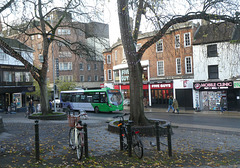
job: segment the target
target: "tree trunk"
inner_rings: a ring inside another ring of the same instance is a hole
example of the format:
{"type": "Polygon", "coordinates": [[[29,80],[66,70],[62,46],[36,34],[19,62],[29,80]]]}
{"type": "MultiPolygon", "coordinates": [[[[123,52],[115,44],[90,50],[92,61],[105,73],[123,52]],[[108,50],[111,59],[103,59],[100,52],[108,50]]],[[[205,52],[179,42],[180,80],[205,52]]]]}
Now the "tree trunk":
{"type": "Polygon", "coordinates": [[[119,21],[121,36],[123,46],[128,64],[130,81],[130,119],[133,120],[135,125],[145,125],[149,122],[148,121],[145,116],[144,112],[143,103],[143,92],[142,73],[142,69],[140,61],[142,55],[138,55],[136,51],[135,43],[132,34],[128,9],[128,1],[126,0],[118,0],[118,7],[119,21]]]}
{"type": "Polygon", "coordinates": [[[146,118],[144,113],[143,98],[143,91],[142,74],[142,70],[141,63],[139,62],[135,65],[128,64],[130,76],[130,111],[131,115],[130,116],[130,120],[133,120],[135,125],[146,125],[148,124],[148,120],[146,118]]]}
{"type": "Polygon", "coordinates": [[[48,95],[47,82],[46,77],[45,80],[44,78],[40,84],[39,82],[40,91],[41,95],[40,93],[40,99],[41,107],[42,115],[46,115],[50,112],[49,105],[48,95]]]}

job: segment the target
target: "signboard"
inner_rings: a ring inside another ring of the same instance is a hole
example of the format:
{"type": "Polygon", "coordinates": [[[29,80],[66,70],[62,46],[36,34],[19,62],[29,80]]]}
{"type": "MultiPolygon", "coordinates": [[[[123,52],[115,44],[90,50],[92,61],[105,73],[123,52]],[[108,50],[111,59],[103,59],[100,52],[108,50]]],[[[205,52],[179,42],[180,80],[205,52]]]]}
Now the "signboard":
{"type": "Polygon", "coordinates": [[[161,83],[157,84],[152,84],[150,85],[151,89],[173,89],[173,83],[161,83]]]}
{"type": "Polygon", "coordinates": [[[240,81],[234,81],[234,88],[240,88],[240,81]]]}
{"type": "Polygon", "coordinates": [[[100,88],[104,88],[104,83],[102,83],[101,85],[100,83],[100,88]]]}
{"type": "Polygon", "coordinates": [[[232,89],[233,87],[233,82],[231,81],[221,81],[219,82],[194,82],[193,85],[194,89],[197,90],[210,90],[225,89],[232,89]]]}

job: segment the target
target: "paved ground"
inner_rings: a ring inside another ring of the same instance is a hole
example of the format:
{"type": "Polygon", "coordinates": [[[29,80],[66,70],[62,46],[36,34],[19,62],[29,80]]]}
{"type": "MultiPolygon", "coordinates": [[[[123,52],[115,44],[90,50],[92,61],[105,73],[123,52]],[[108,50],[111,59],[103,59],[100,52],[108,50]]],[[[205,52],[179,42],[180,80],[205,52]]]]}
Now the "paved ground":
{"type": "MultiPolygon", "coordinates": [[[[160,163],[164,165],[171,165],[162,167],[195,167],[187,158],[194,160],[199,156],[200,162],[195,166],[210,167],[223,167],[222,165],[229,167],[240,167],[240,131],[227,129],[220,131],[216,129],[203,128],[199,126],[187,125],[179,125],[173,129],[174,134],[172,138],[173,152],[177,158],[169,163],[160,163]],[[233,160],[229,160],[227,164],[215,164],[219,162],[209,160],[209,162],[200,159],[210,158],[211,155],[220,160],[228,159],[228,155],[233,160]],[[173,163],[177,162],[177,164],[172,165],[173,163]]],[[[35,135],[34,128],[34,120],[25,119],[23,113],[11,114],[6,114],[0,113],[3,118],[3,120],[6,132],[0,134],[0,143],[1,147],[0,160],[0,167],[25,167],[34,166],[35,161],[34,148],[34,139],[35,135]]],[[[68,148],[68,130],[69,130],[67,121],[39,121],[41,159],[43,162],[42,167],[50,167],[54,165],[63,165],[71,167],[74,167],[76,163],[83,164],[76,161],[76,153],[68,148]]],[[[88,124],[89,150],[89,157],[96,157],[95,162],[103,162],[102,160],[114,155],[119,156],[119,134],[107,132],[107,125],[106,121],[113,119],[111,117],[102,119],[91,117],[87,120],[83,121],[88,124]]],[[[142,137],[144,144],[145,152],[144,150],[145,158],[140,163],[147,167],[145,160],[149,160],[148,155],[150,156],[158,154],[156,147],[151,146],[149,142],[156,143],[155,137],[142,137]]],[[[161,150],[167,152],[167,147],[161,144],[161,150]]],[[[118,160],[122,162],[121,158],[113,158],[108,161],[118,160]]],[[[167,157],[167,153],[161,153],[162,158],[167,157]]],[[[161,142],[166,143],[166,138],[161,138],[161,142]]],[[[153,112],[157,109],[148,109],[149,112],[153,112]]],[[[114,167],[114,165],[108,166],[104,163],[105,167],[114,167]]],[[[115,166],[116,167],[132,167],[130,166],[115,166]]],[[[131,159],[130,163],[136,161],[131,159]]],[[[238,117],[238,113],[236,113],[236,117],[238,117]]],[[[134,166],[138,168],[142,166],[134,166]]]]}

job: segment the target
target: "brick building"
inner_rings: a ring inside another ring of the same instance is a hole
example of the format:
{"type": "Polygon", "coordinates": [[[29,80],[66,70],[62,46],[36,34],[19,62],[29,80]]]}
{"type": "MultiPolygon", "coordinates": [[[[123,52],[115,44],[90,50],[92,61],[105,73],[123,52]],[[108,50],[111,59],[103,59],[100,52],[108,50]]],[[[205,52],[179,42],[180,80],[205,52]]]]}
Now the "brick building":
{"type": "MultiPolygon", "coordinates": [[[[143,85],[144,95],[148,100],[150,106],[154,106],[167,107],[167,98],[172,95],[178,99],[180,106],[187,108],[193,108],[192,95],[192,85],[194,76],[193,65],[193,53],[192,48],[193,36],[198,26],[188,21],[187,23],[175,25],[169,29],[162,39],[161,39],[155,44],[149,47],[144,54],[141,61],[141,64],[143,68],[143,85]]],[[[121,90],[125,98],[129,98],[130,96],[129,73],[126,58],[121,41],[116,42],[112,47],[104,51],[104,83],[105,87],[109,87],[116,88],[121,90]]],[[[139,37],[136,48],[138,49],[148,40],[156,34],[153,32],[140,34],[139,37]]]]}
{"type": "MultiPolygon", "coordinates": [[[[49,56],[49,64],[47,76],[50,86],[53,86],[53,80],[66,81],[70,81],[75,82],[78,88],[100,88],[100,85],[103,81],[103,63],[102,52],[104,48],[109,47],[109,28],[107,24],[96,22],[85,23],[77,22],[73,21],[70,13],[68,13],[62,22],[61,26],[56,30],[56,35],[72,43],[74,42],[79,43],[87,49],[79,49],[77,54],[69,50],[69,48],[58,40],[50,44],[48,56],[49,56]]],[[[42,53],[43,51],[42,43],[43,39],[36,28],[27,30],[31,33],[35,33],[35,35],[30,36],[21,36],[21,41],[23,41],[34,49],[34,65],[41,67],[43,59],[42,53]]],[[[54,11],[46,18],[52,25],[56,24],[56,23],[63,14],[61,11],[54,11]]],[[[48,29],[45,31],[49,31],[48,29]]]]}

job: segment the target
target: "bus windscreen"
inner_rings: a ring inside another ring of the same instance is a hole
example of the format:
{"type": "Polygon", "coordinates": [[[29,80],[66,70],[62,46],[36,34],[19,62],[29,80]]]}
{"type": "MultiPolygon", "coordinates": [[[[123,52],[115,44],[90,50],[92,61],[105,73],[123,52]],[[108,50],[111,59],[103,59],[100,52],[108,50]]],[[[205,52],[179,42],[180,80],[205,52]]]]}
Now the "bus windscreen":
{"type": "Polygon", "coordinates": [[[123,101],[121,93],[117,90],[108,90],[108,92],[109,102],[114,105],[120,105],[122,102],[123,101]]]}

